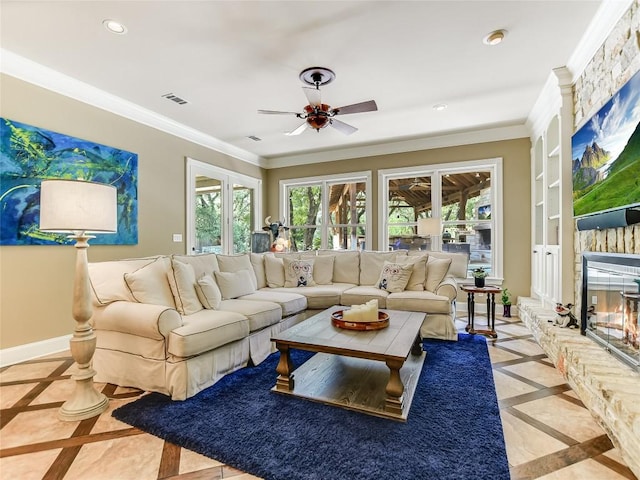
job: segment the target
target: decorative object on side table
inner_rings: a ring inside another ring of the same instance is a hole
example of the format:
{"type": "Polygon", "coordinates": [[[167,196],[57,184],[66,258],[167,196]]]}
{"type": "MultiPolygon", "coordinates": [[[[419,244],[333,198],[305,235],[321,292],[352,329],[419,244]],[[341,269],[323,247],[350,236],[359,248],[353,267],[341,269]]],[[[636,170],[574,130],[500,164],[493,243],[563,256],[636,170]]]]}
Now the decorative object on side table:
{"type": "Polygon", "coordinates": [[[502,290],[501,296],[501,300],[503,307],[503,317],[510,318],[511,316],[511,306],[512,304],[510,295],[511,295],[507,288],[506,288],[502,290]]]}
{"type": "Polygon", "coordinates": [[[60,232],[73,233],[70,237],[75,240],[76,256],[72,314],[77,323],[70,344],[71,354],[77,365],[76,371],[71,377],[75,382],[75,387],[71,396],[60,408],[58,416],[62,421],[77,421],[87,419],[98,415],[108,408],[108,398],[94,388],[93,379],[95,373],[91,364],[96,347],[96,337],[89,322],[92,315],[87,257],[88,240],[95,237],[87,233],[115,233],[117,229],[117,189],[111,185],[83,181],[67,180],[46,180],[41,182],[40,201],[40,230],[50,232],[60,232]]]}
{"type": "Polygon", "coordinates": [[[488,275],[488,274],[484,269],[484,267],[479,267],[475,269],[474,269],[472,274],[473,274],[475,286],[479,288],[481,288],[485,286],[485,279],[488,275]]]}

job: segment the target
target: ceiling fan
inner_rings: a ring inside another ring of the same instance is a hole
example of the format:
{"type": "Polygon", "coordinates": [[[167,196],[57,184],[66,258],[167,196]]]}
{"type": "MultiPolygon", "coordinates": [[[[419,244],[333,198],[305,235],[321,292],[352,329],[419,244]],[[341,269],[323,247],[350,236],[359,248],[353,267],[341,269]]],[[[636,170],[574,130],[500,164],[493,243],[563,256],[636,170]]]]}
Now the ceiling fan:
{"type": "Polygon", "coordinates": [[[421,187],[425,188],[426,187],[430,187],[431,183],[430,182],[420,181],[420,178],[415,177],[413,180],[410,184],[402,185],[398,186],[400,190],[412,190],[421,187]]]}
{"type": "Polygon", "coordinates": [[[319,131],[329,125],[346,135],[354,134],[358,129],[333,117],[334,116],[373,111],[377,111],[377,106],[374,100],[333,108],[321,101],[320,85],[325,85],[335,80],[335,74],[332,70],[322,67],[312,67],[304,70],[300,73],[299,77],[302,82],[313,87],[301,87],[309,103],[303,108],[303,112],[292,112],[268,110],[257,110],[261,114],[275,114],[294,115],[298,118],[304,119],[304,123],[286,135],[299,135],[309,127],[319,131]]]}

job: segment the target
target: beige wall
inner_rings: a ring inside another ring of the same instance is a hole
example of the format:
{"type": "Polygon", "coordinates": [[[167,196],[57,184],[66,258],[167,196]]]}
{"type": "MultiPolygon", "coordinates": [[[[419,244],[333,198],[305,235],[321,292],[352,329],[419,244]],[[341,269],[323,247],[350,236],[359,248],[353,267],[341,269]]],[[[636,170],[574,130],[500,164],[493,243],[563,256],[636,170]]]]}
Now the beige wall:
{"type": "MultiPolygon", "coordinates": [[[[172,233],[182,233],[185,240],[185,177],[187,156],[247,175],[262,178],[263,170],[259,168],[187,141],[5,75],[0,76],[0,115],[9,119],[137,153],[139,162],[138,169],[139,244],[130,246],[93,246],[88,250],[89,262],[156,254],[184,253],[185,243],[172,243],[172,233]]],[[[0,251],[0,349],[66,335],[72,332],[74,324],[71,314],[71,304],[75,250],[72,246],[1,246],[0,251]]]]}
{"type": "MultiPolygon", "coordinates": [[[[372,171],[373,211],[378,212],[381,207],[377,197],[378,187],[378,170],[383,169],[435,164],[502,157],[503,161],[504,235],[504,269],[505,285],[515,296],[511,299],[515,305],[517,295],[529,296],[531,275],[530,260],[531,251],[530,160],[530,139],[525,138],[512,140],[435,149],[330,162],[317,165],[307,165],[267,170],[265,189],[267,193],[267,213],[276,216],[278,212],[278,190],[280,180],[370,170],[372,171]]],[[[377,212],[373,217],[373,249],[377,248],[377,212]]]]}

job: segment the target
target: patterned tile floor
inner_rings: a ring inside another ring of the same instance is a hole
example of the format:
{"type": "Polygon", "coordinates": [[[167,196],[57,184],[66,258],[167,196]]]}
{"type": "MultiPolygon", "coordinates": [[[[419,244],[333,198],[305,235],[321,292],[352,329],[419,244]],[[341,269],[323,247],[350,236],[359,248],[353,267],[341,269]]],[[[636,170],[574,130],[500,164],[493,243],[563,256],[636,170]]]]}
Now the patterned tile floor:
{"type": "MultiPolygon", "coordinates": [[[[61,479],[121,480],[172,479],[188,480],[217,479],[249,480],[255,477],[159,439],[111,418],[111,410],[137,398],[141,392],[108,384],[95,385],[111,399],[109,409],[98,417],[78,422],[60,422],[56,412],[74,386],[69,374],[73,363],[68,352],[3,368],[0,372],[0,480],[61,479]]],[[[489,345],[512,479],[571,480],[618,480],[636,478],[626,466],[611,442],[550,362],[518,318],[498,318],[495,325],[500,337],[489,345]]],[[[456,324],[463,331],[465,323],[461,318],[456,324]]]]}

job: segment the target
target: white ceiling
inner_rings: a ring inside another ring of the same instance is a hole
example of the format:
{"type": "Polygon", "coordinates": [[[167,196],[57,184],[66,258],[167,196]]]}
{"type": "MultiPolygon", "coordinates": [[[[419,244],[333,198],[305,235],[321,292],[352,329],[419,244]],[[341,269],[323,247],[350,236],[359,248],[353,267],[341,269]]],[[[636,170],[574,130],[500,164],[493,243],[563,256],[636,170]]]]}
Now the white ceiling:
{"type": "Polygon", "coordinates": [[[310,154],[328,159],[339,149],[491,128],[523,125],[553,68],[566,65],[602,3],[597,1],[313,1],[1,1],[1,49],[96,87],[197,131],[266,159],[310,154]],[[379,111],[338,117],[360,130],[348,137],[334,129],[308,130],[296,137],[283,135],[302,122],[293,116],[258,115],[258,108],[301,112],[306,103],[298,73],[310,66],[329,67],[336,73],[336,81],[322,88],[323,102],[335,107],[375,99],[379,111]],[[504,43],[492,48],[482,43],[483,36],[496,28],[509,31],[504,43]],[[112,35],[102,26],[103,19],[115,19],[128,27],[127,35],[112,35]],[[182,106],[161,97],[170,92],[190,102],[182,106]],[[449,107],[439,113],[431,107],[442,102],[449,107]],[[248,136],[255,135],[263,140],[253,141],[248,136]]]}

